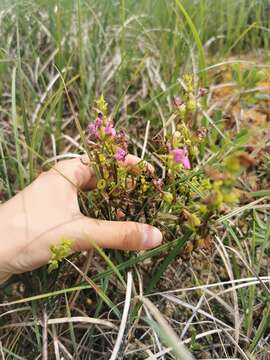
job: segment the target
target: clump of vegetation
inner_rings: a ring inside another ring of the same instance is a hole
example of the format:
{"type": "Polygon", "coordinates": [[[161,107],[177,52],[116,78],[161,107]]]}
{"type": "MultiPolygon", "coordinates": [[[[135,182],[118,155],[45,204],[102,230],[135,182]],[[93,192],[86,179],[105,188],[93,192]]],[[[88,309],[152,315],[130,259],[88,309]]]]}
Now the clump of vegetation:
{"type": "Polygon", "coordinates": [[[237,178],[245,168],[254,163],[254,159],[238,148],[233,147],[226,154],[219,163],[201,165],[200,161],[209,147],[206,127],[197,126],[195,115],[202,99],[208,91],[202,88],[195,92],[192,75],[185,75],[182,95],[174,98],[174,110],[170,117],[169,121],[174,123],[175,130],[164,133],[163,129],[157,131],[152,144],[155,150],[153,154],[160,164],[160,168],[155,170],[149,163],[144,160],[139,161],[136,165],[129,167],[124,166],[125,160],[128,155],[128,140],[125,131],[116,129],[112,119],[108,112],[108,105],[102,96],[96,103],[95,112],[95,120],[89,123],[86,133],[88,146],[87,150],[90,160],[90,164],[95,170],[97,178],[97,189],[89,193],[89,204],[84,204],[83,208],[89,208],[89,215],[110,220],[132,220],[150,223],[162,229],[166,240],[170,241],[181,235],[189,234],[189,241],[187,249],[190,251],[195,247],[209,246],[209,238],[213,230],[212,225],[219,216],[229,210],[231,206],[237,203],[240,194],[237,188],[237,178]]]}

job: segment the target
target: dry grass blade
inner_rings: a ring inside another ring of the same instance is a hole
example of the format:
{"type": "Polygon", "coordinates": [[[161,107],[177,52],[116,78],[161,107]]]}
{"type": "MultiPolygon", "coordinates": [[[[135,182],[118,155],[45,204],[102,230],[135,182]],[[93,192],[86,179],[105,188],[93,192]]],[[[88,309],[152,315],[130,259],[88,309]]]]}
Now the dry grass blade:
{"type": "MultiPolygon", "coordinates": [[[[217,235],[216,238],[218,242],[218,244],[216,244],[217,249],[224,263],[226,269],[229,276],[230,280],[234,281],[234,277],[232,267],[229,256],[224,245],[220,238],[217,235]]],[[[240,321],[240,316],[239,312],[238,299],[236,291],[232,292],[233,297],[235,316],[235,322],[234,320],[235,326],[235,341],[237,345],[238,346],[241,322],[240,321]]]]}
{"type": "Polygon", "coordinates": [[[125,301],[123,314],[120,325],[118,335],[116,341],[110,360],[115,360],[117,357],[123,338],[127,322],[128,316],[131,300],[132,285],[133,281],[131,272],[128,272],[127,277],[127,284],[125,301]]]}
{"type": "Polygon", "coordinates": [[[227,214],[221,217],[217,220],[217,223],[222,223],[226,220],[230,219],[230,218],[239,214],[245,211],[246,210],[248,210],[256,208],[255,205],[268,199],[268,197],[266,196],[259,199],[241,207],[239,207],[227,214]]]}
{"type": "Polygon", "coordinates": [[[150,122],[148,119],[146,127],[144,140],[142,152],[141,157],[141,159],[144,159],[145,154],[147,145],[148,138],[149,136],[150,122]]]}
{"type": "Polygon", "coordinates": [[[191,309],[193,312],[198,311],[196,312],[204,316],[219,324],[225,328],[227,329],[234,330],[231,326],[222,321],[203,310],[199,309],[196,307],[181,300],[177,297],[176,296],[168,295],[164,294],[163,296],[169,300],[186,308],[191,309]]]}
{"type": "Polygon", "coordinates": [[[83,278],[96,292],[103,300],[114,312],[118,317],[120,317],[120,313],[113,303],[110,299],[99,286],[98,287],[92,279],[91,279],[79,269],[76,265],[66,258],[66,261],[72,265],[79,273],[83,278]]]}
{"type": "MultiPolygon", "coordinates": [[[[160,342],[156,331],[153,328],[153,331],[154,337],[158,347],[159,351],[162,351],[163,348],[160,342]]],[[[147,316],[150,320],[151,321],[153,321],[152,317],[147,307],[145,306],[143,306],[143,308],[147,316]]],[[[163,360],[164,360],[163,356],[162,359],[163,360]]]]}
{"type": "Polygon", "coordinates": [[[241,354],[243,359],[248,360],[250,360],[246,353],[244,351],[234,339],[226,330],[225,332],[227,336],[230,340],[233,344],[234,343],[235,346],[239,353],[240,354],[241,354]]]}
{"type": "Polygon", "coordinates": [[[1,359],[4,360],[5,360],[5,357],[3,351],[2,343],[0,340],[0,351],[1,359]]]}
{"type": "MultiPolygon", "coordinates": [[[[253,270],[245,260],[239,253],[238,251],[233,248],[227,246],[226,248],[227,248],[237,256],[247,268],[252,274],[256,275],[256,274],[253,270]]],[[[262,281],[262,278],[259,276],[256,277],[256,278],[268,293],[269,295],[270,293],[270,289],[267,287],[266,282],[262,281]]]]}
{"type": "MultiPolygon", "coordinates": [[[[223,331],[223,329],[217,329],[213,330],[210,330],[197,335],[196,335],[195,339],[198,340],[202,338],[206,337],[210,335],[222,333],[223,331]]],[[[171,352],[172,348],[168,347],[170,348],[165,348],[165,349],[145,359],[146,360],[155,360],[168,353],[171,352]]],[[[185,344],[189,344],[192,340],[192,338],[188,338],[181,343],[185,344]]],[[[221,360],[223,359],[218,359],[221,360]]]]}
{"type": "Polygon", "coordinates": [[[43,328],[42,333],[43,340],[42,351],[43,360],[48,360],[48,327],[47,329],[48,323],[48,316],[46,310],[46,308],[44,308],[43,313],[43,319],[42,324],[43,328]]]}
{"type": "Polygon", "coordinates": [[[41,97],[39,102],[36,108],[33,113],[32,117],[32,121],[34,124],[38,116],[39,112],[43,105],[49,93],[52,89],[55,83],[56,83],[60,76],[60,74],[56,74],[50,82],[47,87],[44,93],[41,97]]]}
{"type": "MultiPolygon", "coordinates": [[[[140,308],[138,314],[137,319],[133,324],[134,329],[138,323],[140,318],[141,318],[141,313],[143,309],[146,313],[147,317],[151,320],[153,320],[151,315],[146,306],[144,306],[140,308]]],[[[136,269],[139,285],[139,296],[142,297],[143,295],[143,283],[142,278],[138,270],[136,269]]],[[[154,329],[152,329],[153,331],[154,338],[158,347],[159,351],[163,351],[163,347],[161,343],[157,334],[154,329]]],[[[162,356],[162,360],[166,360],[163,358],[162,356]]]]}
{"type": "Polygon", "coordinates": [[[166,336],[167,342],[171,344],[172,349],[175,354],[176,358],[180,360],[192,360],[194,359],[192,355],[187,350],[182,343],[181,343],[179,338],[162,314],[158,309],[148,298],[142,297],[140,299],[142,302],[149,310],[157,322],[160,326],[166,336]]]}
{"type": "MultiPolygon", "coordinates": [[[[235,290],[244,288],[250,286],[256,285],[260,285],[264,283],[269,283],[270,285],[270,279],[266,280],[262,280],[261,276],[260,278],[259,276],[259,280],[252,281],[247,283],[240,284],[227,289],[221,291],[216,294],[215,295],[215,296],[219,296],[235,290]]],[[[212,298],[208,299],[211,300],[212,298]]]]}
{"type": "MultiPolygon", "coordinates": [[[[104,326],[115,329],[118,328],[112,322],[105,320],[84,316],[78,316],[74,317],[65,317],[61,318],[49,319],[47,321],[47,325],[53,325],[69,323],[84,323],[96,325],[104,326]]],[[[43,322],[42,321],[39,321],[35,322],[26,322],[16,323],[5,325],[1,327],[2,331],[4,329],[16,327],[31,327],[35,325],[38,325],[43,326],[43,322]]]]}
{"type": "MultiPolygon", "coordinates": [[[[227,285],[231,285],[240,283],[244,283],[235,288],[249,286],[254,284],[258,284],[260,282],[270,282],[270,276],[261,276],[259,281],[258,282],[258,277],[253,277],[237,279],[226,281],[209,284],[179,289],[165,291],[163,292],[158,292],[147,295],[148,297],[169,294],[194,291],[210,289],[211,288],[227,285]]],[[[231,290],[231,288],[230,288],[218,293],[219,294],[221,294],[231,290]]]]}
{"type": "Polygon", "coordinates": [[[56,332],[55,326],[52,326],[53,342],[54,350],[55,360],[60,360],[60,354],[58,340],[56,332]]]}
{"type": "Polygon", "coordinates": [[[55,162],[61,160],[68,159],[79,158],[82,156],[77,154],[71,153],[64,153],[66,154],[61,154],[50,158],[46,160],[43,164],[43,166],[44,166],[52,162],[55,162]]]}
{"type": "MultiPolygon", "coordinates": [[[[72,360],[73,360],[73,357],[64,345],[60,342],[59,341],[59,346],[64,354],[67,356],[63,358],[66,358],[72,360]]],[[[63,359],[62,357],[61,360],[63,359]]]]}
{"type": "Polygon", "coordinates": [[[186,323],[180,337],[180,338],[182,341],[189,328],[193,320],[196,316],[197,315],[197,311],[201,306],[204,300],[204,295],[202,295],[199,300],[197,305],[195,309],[192,313],[192,314],[186,323]]]}

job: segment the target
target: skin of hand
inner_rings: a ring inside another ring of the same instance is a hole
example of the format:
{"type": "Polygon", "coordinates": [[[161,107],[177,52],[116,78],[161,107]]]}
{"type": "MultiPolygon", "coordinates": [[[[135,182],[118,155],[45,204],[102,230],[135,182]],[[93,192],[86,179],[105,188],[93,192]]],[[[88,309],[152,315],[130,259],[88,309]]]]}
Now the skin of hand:
{"type": "MultiPolygon", "coordinates": [[[[102,248],[125,250],[139,250],[152,248],[159,245],[162,240],[162,234],[158,229],[150,225],[131,222],[106,221],[89,218],[83,215],[79,209],[78,196],[79,189],[85,191],[95,188],[96,182],[94,172],[86,162],[88,158],[84,156],[83,157],[58,162],[52,169],[39,175],[35,181],[4,204],[0,206],[0,284],[7,280],[12,274],[18,274],[33,270],[47,263],[51,257],[50,246],[59,244],[64,239],[69,239],[73,241],[72,251],[75,252],[92,249],[93,243],[102,248]]],[[[139,159],[129,154],[122,166],[135,167],[139,159]]]]}

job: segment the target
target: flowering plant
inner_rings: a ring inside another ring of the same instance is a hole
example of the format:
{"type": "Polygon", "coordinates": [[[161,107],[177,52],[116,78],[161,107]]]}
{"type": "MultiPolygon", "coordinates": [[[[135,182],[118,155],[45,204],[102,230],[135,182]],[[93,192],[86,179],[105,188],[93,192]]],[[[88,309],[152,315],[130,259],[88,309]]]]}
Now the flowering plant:
{"type": "Polygon", "coordinates": [[[237,202],[240,194],[236,187],[236,180],[245,165],[250,165],[251,160],[247,154],[235,149],[227,151],[228,155],[224,157],[224,150],[216,154],[219,161],[213,166],[210,161],[202,162],[203,155],[207,150],[209,135],[205,127],[198,126],[195,115],[202,97],[207,93],[207,89],[201,89],[195,94],[192,77],[187,75],[184,79],[185,83],[183,94],[174,98],[174,110],[169,119],[168,124],[173,123],[174,130],[165,132],[164,128],[154,136],[152,146],[154,150],[150,157],[149,162],[153,159],[160,165],[156,170],[147,162],[142,160],[132,167],[124,166],[128,152],[128,139],[126,134],[122,129],[118,130],[108,112],[108,105],[102,96],[96,103],[95,118],[88,126],[87,130],[88,152],[92,166],[96,170],[97,182],[97,189],[89,194],[90,207],[84,204],[84,208],[88,208],[88,215],[111,220],[129,220],[146,222],[159,227],[167,241],[184,234],[188,230],[192,235],[186,245],[186,251],[191,251],[194,247],[209,246],[209,241],[214,223],[218,215],[227,211],[231,205],[237,202]]]}

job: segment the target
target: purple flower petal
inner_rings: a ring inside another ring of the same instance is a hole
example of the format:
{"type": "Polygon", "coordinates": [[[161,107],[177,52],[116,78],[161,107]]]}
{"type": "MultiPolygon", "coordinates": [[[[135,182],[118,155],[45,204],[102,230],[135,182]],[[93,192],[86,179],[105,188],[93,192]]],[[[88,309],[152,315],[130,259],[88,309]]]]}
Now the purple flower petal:
{"type": "Polygon", "coordinates": [[[106,135],[113,137],[115,137],[116,133],[116,131],[112,123],[110,122],[109,121],[106,125],[105,130],[106,135]]]}
{"type": "Polygon", "coordinates": [[[185,157],[185,153],[183,149],[173,149],[175,150],[171,150],[171,154],[173,157],[174,162],[176,162],[178,164],[182,163],[183,158],[185,157]]]}
{"type": "Polygon", "coordinates": [[[96,119],[95,121],[95,125],[97,129],[101,129],[100,128],[102,125],[102,114],[99,114],[96,119]]]}
{"type": "Polygon", "coordinates": [[[124,161],[127,155],[127,152],[123,149],[122,148],[118,147],[115,155],[115,159],[118,161],[124,161]]]}
{"type": "Polygon", "coordinates": [[[191,165],[188,157],[184,157],[182,161],[182,166],[183,164],[184,168],[189,170],[190,168],[191,170],[191,165]]]}
{"type": "Polygon", "coordinates": [[[186,148],[184,149],[177,149],[171,150],[170,154],[172,155],[174,162],[178,164],[182,164],[185,169],[191,169],[191,165],[188,156],[188,152],[186,148]]]}

